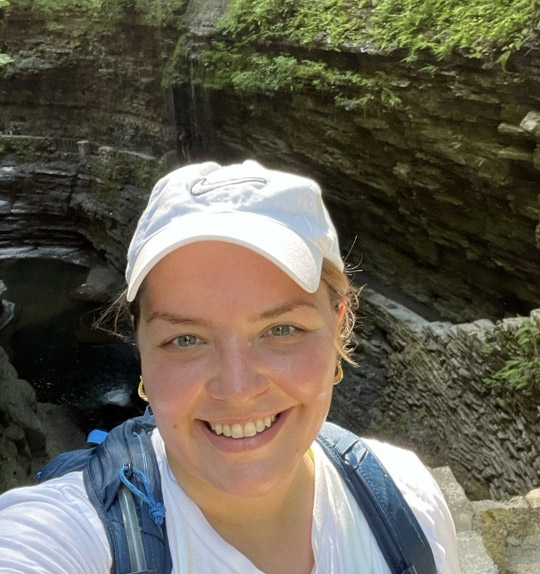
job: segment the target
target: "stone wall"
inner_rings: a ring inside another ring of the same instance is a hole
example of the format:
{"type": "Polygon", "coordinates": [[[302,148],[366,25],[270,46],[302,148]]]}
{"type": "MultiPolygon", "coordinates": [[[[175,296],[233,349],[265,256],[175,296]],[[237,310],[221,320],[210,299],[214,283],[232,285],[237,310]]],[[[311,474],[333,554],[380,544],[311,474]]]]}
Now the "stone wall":
{"type": "Polygon", "coordinates": [[[62,137],[99,141],[103,144],[150,154],[160,154],[176,147],[175,122],[170,101],[170,93],[162,88],[162,77],[167,53],[174,48],[174,34],[169,30],[145,26],[133,18],[122,18],[112,29],[108,22],[90,24],[86,14],[78,14],[75,8],[69,13],[55,14],[53,26],[31,12],[21,10],[15,0],[9,10],[0,13],[0,38],[3,48],[15,61],[0,71],[0,131],[14,134],[62,137]]]}
{"type": "Polygon", "coordinates": [[[29,481],[34,467],[33,461],[42,458],[46,453],[46,437],[44,427],[38,415],[38,407],[34,390],[27,382],[19,379],[15,370],[11,365],[4,350],[0,346],[0,378],[2,389],[0,397],[0,492],[29,481]]]}
{"type": "Polygon", "coordinates": [[[352,251],[350,258],[377,279],[438,310],[445,317],[455,321],[469,321],[482,317],[499,318],[507,312],[525,314],[540,304],[540,251],[537,244],[539,172],[532,161],[537,139],[522,127],[540,106],[535,97],[535,76],[529,66],[525,72],[506,75],[496,70],[484,70],[472,63],[449,62],[430,79],[418,70],[429,62],[420,62],[412,69],[382,58],[354,55],[354,66],[393,74],[404,106],[397,109],[342,110],[331,105],[325,97],[314,94],[238,97],[226,92],[206,92],[207,109],[204,115],[212,120],[213,140],[206,154],[240,158],[252,155],[271,165],[289,168],[318,179],[325,189],[330,209],[340,228],[344,252],[352,251]],[[509,78],[516,78],[520,81],[512,86],[509,78]]]}
{"type": "Polygon", "coordinates": [[[309,174],[321,182],[343,238],[343,250],[375,278],[432,307],[444,317],[456,321],[470,321],[481,317],[498,318],[508,313],[526,313],[540,305],[539,191],[540,42],[535,38],[509,59],[504,69],[490,61],[466,58],[456,53],[442,61],[423,53],[413,62],[403,62],[403,53],[385,54],[346,47],[340,53],[321,46],[308,50],[292,45],[273,46],[269,52],[311,61],[360,75],[365,81],[349,93],[350,105],[335,105],[336,86],[250,95],[235,92],[232,86],[216,91],[201,58],[215,32],[215,23],[226,9],[227,0],[193,0],[187,4],[183,30],[151,28],[131,17],[120,20],[113,30],[85,25],[84,18],[65,17],[53,28],[14,7],[0,29],[5,49],[15,60],[0,73],[0,130],[23,134],[93,140],[112,147],[155,156],[178,153],[181,161],[215,158],[225,161],[254,157],[270,165],[309,174]],[[378,86],[371,94],[366,87],[371,80],[378,86]],[[390,106],[380,93],[392,93],[390,106]],[[166,75],[172,87],[162,87],[166,75]]]}
{"type": "MultiPolygon", "coordinates": [[[[482,349],[487,337],[495,327],[490,320],[479,320],[471,323],[454,325],[443,322],[430,322],[394,301],[365,289],[360,321],[360,332],[367,342],[382,332],[384,340],[384,362],[386,369],[386,385],[373,404],[369,428],[378,434],[390,434],[394,440],[403,440],[430,460],[449,464],[465,489],[474,496],[501,499],[517,494],[524,494],[540,484],[540,406],[537,400],[524,392],[490,387],[483,381],[492,369],[482,349]]],[[[520,319],[505,320],[509,329],[515,328],[520,319]]],[[[535,310],[530,318],[538,321],[540,313],[535,310]]]]}
{"type": "Polygon", "coordinates": [[[123,272],[127,247],[137,219],[144,206],[146,197],[154,183],[168,167],[147,154],[120,150],[85,140],[80,141],[70,138],[23,136],[0,134],[0,257],[6,257],[13,253],[29,256],[38,249],[41,254],[48,253],[76,263],[85,252],[93,251],[100,255],[119,272],[123,272]]]}
{"type": "Polygon", "coordinates": [[[28,382],[19,378],[4,349],[0,347],[0,432],[0,494],[8,489],[35,482],[37,473],[44,463],[61,452],[85,446],[85,439],[72,412],[65,406],[37,403],[34,389],[28,382]]]}

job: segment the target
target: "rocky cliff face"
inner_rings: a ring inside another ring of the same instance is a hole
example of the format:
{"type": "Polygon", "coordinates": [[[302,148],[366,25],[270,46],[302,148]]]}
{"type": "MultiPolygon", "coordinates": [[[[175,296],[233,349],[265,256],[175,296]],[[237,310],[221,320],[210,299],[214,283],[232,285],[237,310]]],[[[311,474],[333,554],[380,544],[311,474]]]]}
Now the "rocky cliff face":
{"type": "MultiPolygon", "coordinates": [[[[486,317],[497,318],[507,313],[525,313],[540,304],[540,271],[538,186],[540,178],[537,144],[540,132],[537,74],[538,47],[532,46],[528,52],[517,55],[508,70],[459,59],[441,63],[426,59],[405,66],[394,58],[363,54],[342,54],[340,65],[368,71],[369,75],[385,74],[398,101],[392,108],[381,104],[365,109],[353,106],[349,109],[330,105],[326,94],[310,93],[245,97],[241,101],[229,92],[208,92],[206,116],[212,118],[214,149],[241,157],[254,155],[271,164],[290,167],[318,178],[324,185],[333,212],[342,229],[345,250],[352,249],[352,261],[362,261],[361,268],[396,289],[428,305],[454,321],[486,317]]],[[[322,62],[331,57],[327,54],[317,54],[322,62]]]]}
{"type": "MultiPolygon", "coordinates": [[[[183,40],[177,43],[179,31],[144,26],[134,13],[117,22],[113,31],[93,32],[76,18],[64,18],[53,30],[27,13],[13,9],[3,23],[3,42],[15,61],[5,68],[0,84],[1,123],[6,133],[90,140],[119,149],[185,161],[212,157],[226,161],[247,157],[314,176],[324,185],[330,207],[342,231],[344,251],[371,277],[423,303],[448,319],[459,321],[527,312],[540,305],[540,272],[538,184],[540,180],[538,75],[539,45],[533,41],[509,60],[504,68],[489,62],[456,56],[440,61],[425,55],[406,65],[400,53],[383,54],[346,48],[341,53],[320,47],[307,52],[294,45],[278,45],[270,51],[300,62],[309,55],[310,62],[356,74],[356,83],[341,94],[339,85],[314,90],[313,86],[286,91],[278,86],[270,96],[267,84],[258,93],[245,95],[232,83],[216,90],[216,69],[207,66],[215,24],[226,8],[227,2],[192,2],[186,7],[183,40]],[[161,87],[165,75],[171,87],[161,87]]],[[[41,177],[54,185],[54,170],[64,169],[57,164],[41,177]]]]}
{"type": "Polygon", "coordinates": [[[91,24],[84,13],[55,14],[54,25],[30,11],[20,9],[17,2],[13,2],[12,9],[4,13],[0,32],[3,48],[15,61],[4,69],[0,92],[0,127],[4,133],[85,139],[145,153],[161,153],[175,145],[173,116],[169,103],[170,94],[161,87],[162,72],[172,39],[167,31],[142,25],[135,17],[127,15],[111,28],[104,22],[91,24]]]}
{"type": "Polygon", "coordinates": [[[67,448],[83,448],[84,438],[71,416],[63,407],[56,405],[46,405],[37,403],[35,393],[30,384],[18,377],[15,370],[10,363],[4,350],[0,346],[0,378],[2,389],[0,397],[0,493],[8,489],[35,481],[36,473],[44,462],[67,448]]]}

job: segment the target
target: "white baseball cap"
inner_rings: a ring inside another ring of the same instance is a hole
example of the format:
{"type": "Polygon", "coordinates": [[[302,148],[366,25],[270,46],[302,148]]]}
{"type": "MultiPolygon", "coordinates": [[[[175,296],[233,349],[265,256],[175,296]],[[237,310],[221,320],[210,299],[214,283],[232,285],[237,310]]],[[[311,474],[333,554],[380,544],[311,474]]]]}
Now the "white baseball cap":
{"type": "Polygon", "coordinates": [[[319,288],[323,258],[329,259],[340,271],[344,267],[340,254],[336,230],[323,203],[320,187],[314,181],[300,176],[265,168],[257,162],[249,160],[241,164],[222,166],[213,162],[185,166],[170,173],[155,185],[146,208],[140,218],[128,251],[126,273],[128,301],[132,301],[147,274],[165,256],[181,246],[204,240],[218,240],[246,247],[260,254],[275,264],[308,292],[314,292],[319,288]]]}

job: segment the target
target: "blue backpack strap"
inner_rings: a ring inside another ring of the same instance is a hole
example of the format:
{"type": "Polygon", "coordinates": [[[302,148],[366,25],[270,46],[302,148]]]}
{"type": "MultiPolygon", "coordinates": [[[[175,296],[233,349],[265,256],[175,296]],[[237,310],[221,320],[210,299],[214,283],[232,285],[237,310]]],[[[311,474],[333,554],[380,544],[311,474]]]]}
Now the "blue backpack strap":
{"type": "Polygon", "coordinates": [[[436,568],[432,551],[427,538],[403,496],[380,462],[361,439],[349,431],[331,423],[325,423],[317,439],[341,474],[367,520],[392,573],[399,574],[436,574],[436,568]]]}
{"type": "Polygon", "coordinates": [[[40,482],[65,475],[70,472],[83,471],[84,483],[89,497],[105,527],[113,558],[112,574],[171,574],[172,564],[164,520],[164,508],[162,502],[161,479],[150,436],[156,425],[151,412],[148,408],[144,416],[129,420],[114,429],[109,434],[104,433],[96,439],[89,435],[89,442],[103,441],[97,446],[63,453],[52,460],[37,473],[40,482]],[[128,504],[136,513],[136,527],[140,529],[146,565],[146,569],[133,570],[119,494],[123,488],[123,499],[127,494],[136,504],[128,504]]]}
{"type": "Polygon", "coordinates": [[[50,479],[62,476],[70,472],[79,471],[83,470],[87,465],[90,459],[94,455],[95,448],[87,448],[64,452],[60,454],[51,460],[41,469],[37,473],[37,478],[40,483],[50,479]]]}
{"type": "Polygon", "coordinates": [[[155,426],[152,413],[148,411],[144,416],[131,419],[113,429],[102,443],[95,447],[95,456],[91,457],[84,471],[84,482],[90,500],[95,507],[106,529],[113,558],[112,574],[134,574],[131,563],[128,541],[118,494],[121,487],[126,484],[132,493],[136,493],[135,506],[146,558],[146,570],[138,570],[136,574],[169,574],[173,569],[165,526],[160,473],[151,440],[151,434],[155,426]]]}

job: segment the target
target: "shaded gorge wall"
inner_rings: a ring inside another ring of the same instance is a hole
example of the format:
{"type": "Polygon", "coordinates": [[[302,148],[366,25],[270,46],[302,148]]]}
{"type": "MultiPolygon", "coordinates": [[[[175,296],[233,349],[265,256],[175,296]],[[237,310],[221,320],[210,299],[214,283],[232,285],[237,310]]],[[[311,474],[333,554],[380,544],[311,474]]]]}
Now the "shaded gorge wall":
{"type": "MultiPolygon", "coordinates": [[[[313,176],[323,183],[332,212],[342,231],[344,252],[351,249],[351,261],[385,284],[437,310],[442,316],[458,322],[483,317],[499,318],[507,314],[526,314],[540,304],[540,251],[537,244],[539,218],[538,187],[540,179],[536,149],[540,118],[536,75],[537,47],[533,47],[527,55],[523,54],[510,71],[460,59],[442,63],[429,60],[406,65],[398,59],[375,55],[343,54],[340,63],[373,78],[382,73],[398,101],[390,107],[379,100],[363,107],[352,102],[350,108],[334,105],[334,94],[305,89],[291,95],[286,93],[245,95],[226,90],[206,92],[207,116],[212,118],[213,153],[240,158],[253,155],[272,165],[285,167],[313,176]]],[[[336,55],[310,54],[323,62],[336,55]]],[[[291,49],[289,53],[300,59],[303,54],[291,49]]]]}

